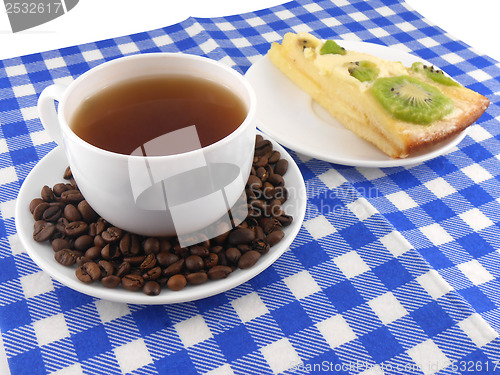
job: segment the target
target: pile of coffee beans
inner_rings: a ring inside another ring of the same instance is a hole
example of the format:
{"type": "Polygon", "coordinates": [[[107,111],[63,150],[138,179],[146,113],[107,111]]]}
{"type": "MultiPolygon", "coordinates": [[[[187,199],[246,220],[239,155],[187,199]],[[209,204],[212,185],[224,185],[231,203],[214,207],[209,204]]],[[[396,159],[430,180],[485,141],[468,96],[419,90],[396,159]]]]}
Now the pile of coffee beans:
{"type": "Polygon", "coordinates": [[[146,237],[130,233],[114,226],[98,215],[87,202],[79,190],[68,166],[63,177],[68,181],[55,184],[52,188],[43,186],[40,197],[30,201],[29,209],[35,219],[33,237],[36,242],[50,242],[57,262],[65,266],[76,266],[75,276],[81,281],[88,284],[99,281],[107,288],[121,287],[130,291],[142,290],[146,295],[159,295],[163,287],[177,292],[187,285],[202,284],[209,280],[225,278],[237,268],[246,269],[251,267],[276,244],[284,237],[283,227],[288,226],[294,219],[280,208],[287,199],[288,192],[284,185],[283,175],[287,172],[288,163],[272,146],[271,142],[257,134],[252,169],[246,187],[248,215],[242,223],[223,234],[188,247],[181,247],[176,237],[170,238],[146,237]]]}

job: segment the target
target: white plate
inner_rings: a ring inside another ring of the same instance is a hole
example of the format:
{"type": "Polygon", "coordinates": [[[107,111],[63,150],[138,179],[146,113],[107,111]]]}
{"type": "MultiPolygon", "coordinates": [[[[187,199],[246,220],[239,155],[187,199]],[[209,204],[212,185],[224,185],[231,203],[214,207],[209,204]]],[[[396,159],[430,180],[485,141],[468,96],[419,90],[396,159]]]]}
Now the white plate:
{"type": "MultiPolygon", "coordinates": [[[[466,136],[466,130],[445,141],[431,147],[424,151],[416,153],[405,159],[393,159],[386,155],[373,145],[357,136],[342,126],[339,122],[302,90],[277,69],[266,55],[251,66],[246,75],[257,94],[257,116],[259,123],[258,128],[283,145],[303,154],[326,161],[344,165],[366,167],[390,167],[416,164],[436,157],[447,152],[458,144],[466,136]]],[[[370,43],[350,41],[338,41],[338,43],[347,49],[368,53],[389,60],[400,61],[406,66],[410,66],[414,62],[424,60],[400,50],[370,43]]]]}
{"type": "Polygon", "coordinates": [[[29,204],[32,199],[40,196],[41,188],[45,185],[52,186],[58,182],[63,182],[62,176],[68,164],[62,148],[58,147],[45,156],[34,168],[23,183],[18,196],[16,208],[16,227],[23,246],[36,264],[56,280],[73,289],[88,295],[117,302],[140,304],[166,304],[190,301],[208,297],[226,291],[243,283],[262,272],[280,257],[291,243],[297,234],[303,221],[306,205],[306,192],[303,178],[296,164],[283,147],[272,141],[274,146],[289,163],[289,168],[284,177],[286,186],[289,192],[289,198],[283,206],[286,213],[293,216],[293,223],[284,229],[285,237],[278,243],[252,267],[245,270],[237,269],[225,279],[209,281],[201,285],[187,287],[180,291],[175,292],[164,288],[159,296],[148,296],[139,291],[134,293],[121,288],[109,289],[102,286],[100,282],[88,285],[81,282],[75,276],[75,267],[65,267],[55,261],[52,246],[47,242],[38,244],[32,237],[34,220],[29,210],[29,204]]]}

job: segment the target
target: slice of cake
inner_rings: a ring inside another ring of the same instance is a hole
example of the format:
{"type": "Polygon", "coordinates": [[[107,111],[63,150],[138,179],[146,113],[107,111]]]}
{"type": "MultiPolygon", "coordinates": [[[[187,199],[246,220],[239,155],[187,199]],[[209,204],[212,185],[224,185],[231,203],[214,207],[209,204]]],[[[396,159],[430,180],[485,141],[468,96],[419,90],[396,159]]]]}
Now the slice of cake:
{"type": "Polygon", "coordinates": [[[331,40],[324,42],[307,33],[287,33],[281,44],[273,43],[268,55],[274,65],[334,116],[339,122],[359,136],[371,142],[388,155],[394,158],[403,158],[415,151],[444,140],[461,131],[476,121],[488,107],[490,101],[483,96],[462,86],[439,70],[421,63],[415,63],[410,67],[405,67],[399,62],[388,61],[365,53],[347,50],[331,40]]]}

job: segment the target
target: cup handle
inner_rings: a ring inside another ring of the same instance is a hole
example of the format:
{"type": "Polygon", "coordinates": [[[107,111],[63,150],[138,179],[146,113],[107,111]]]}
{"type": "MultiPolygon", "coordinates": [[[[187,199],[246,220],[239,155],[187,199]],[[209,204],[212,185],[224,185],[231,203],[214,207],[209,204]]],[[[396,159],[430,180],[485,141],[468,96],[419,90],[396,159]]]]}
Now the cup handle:
{"type": "Polygon", "coordinates": [[[55,104],[54,101],[60,101],[68,85],[58,84],[53,84],[53,85],[46,87],[42,92],[38,100],[38,104],[37,106],[40,119],[42,124],[54,141],[60,146],[64,147],[62,137],[62,133],[55,104]]]}

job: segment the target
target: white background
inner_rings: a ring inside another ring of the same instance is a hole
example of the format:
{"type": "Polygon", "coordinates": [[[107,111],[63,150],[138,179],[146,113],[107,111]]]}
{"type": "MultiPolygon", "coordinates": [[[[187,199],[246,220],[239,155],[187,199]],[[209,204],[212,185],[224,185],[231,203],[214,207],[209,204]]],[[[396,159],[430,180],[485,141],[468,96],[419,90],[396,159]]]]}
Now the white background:
{"type": "MultiPolygon", "coordinates": [[[[182,0],[178,1],[166,0],[81,0],[75,7],[65,15],[43,25],[17,33],[12,33],[2,0],[0,3],[0,59],[2,59],[94,41],[160,28],[179,22],[190,16],[203,17],[214,17],[241,13],[269,7],[286,2],[282,0],[182,0]]],[[[500,61],[500,0],[407,0],[408,4],[432,22],[459,39],[471,45],[478,53],[488,55],[500,61]]],[[[5,375],[9,373],[0,335],[0,374],[5,375]]]]}

